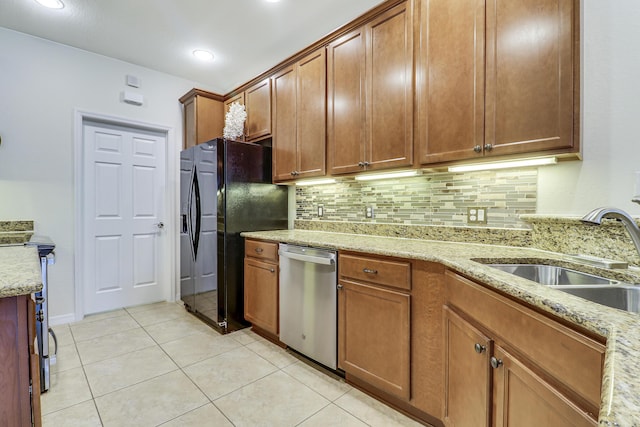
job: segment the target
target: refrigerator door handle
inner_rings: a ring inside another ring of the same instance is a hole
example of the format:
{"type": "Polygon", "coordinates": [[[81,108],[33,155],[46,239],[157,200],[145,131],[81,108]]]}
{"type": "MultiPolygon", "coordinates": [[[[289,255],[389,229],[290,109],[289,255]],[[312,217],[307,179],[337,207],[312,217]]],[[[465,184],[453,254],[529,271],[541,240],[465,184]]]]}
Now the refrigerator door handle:
{"type": "Polygon", "coordinates": [[[195,210],[196,208],[195,216],[196,222],[195,226],[195,230],[192,229],[192,242],[194,254],[194,259],[197,258],[197,254],[199,245],[200,234],[201,228],[201,208],[200,191],[198,177],[198,171],[194,165],[194,170],[192,186],[192,196],[195,195],[195,210]]]}

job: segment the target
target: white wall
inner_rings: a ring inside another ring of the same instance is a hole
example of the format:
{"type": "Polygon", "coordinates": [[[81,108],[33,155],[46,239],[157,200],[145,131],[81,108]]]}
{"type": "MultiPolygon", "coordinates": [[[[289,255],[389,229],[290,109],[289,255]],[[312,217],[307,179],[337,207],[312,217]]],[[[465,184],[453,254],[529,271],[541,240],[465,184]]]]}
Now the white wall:
{"type": "Polygon", "coordinates": [[[2,141],[0,148],[0,220],[33,219],[37,233],[49,235],[56,244],[56,264],[50,268],[49,314],[53,317],[71,315],[75,312],[74,262],[74,109],[129,119],[173,128],[173,140],[169,141],[170,149],[179,152],[182,141],[182,111],[178,98],[193,87],[208,88],[193,82],[102,56],[0,28],[0,134],[2,141]],[[125,74],[132,74],[140,77],[142,85],[137,91],[144,95],[145,103],[141,108],[120,102],[120,94],[125,88],[125,74]]]}
{"type": "Polygon", "coordinates": [[[640,5],[637,0],[582,0],[582,140],[583,162],[570,162],[550,167],[542,167],[539,172],[538,213],[582,215],[596,207],[611,205],[625,210],[634,215],[640,215],[640,207],[629,200],[636,194],[635,181],[635,172],[640,170],[640,5]]]}

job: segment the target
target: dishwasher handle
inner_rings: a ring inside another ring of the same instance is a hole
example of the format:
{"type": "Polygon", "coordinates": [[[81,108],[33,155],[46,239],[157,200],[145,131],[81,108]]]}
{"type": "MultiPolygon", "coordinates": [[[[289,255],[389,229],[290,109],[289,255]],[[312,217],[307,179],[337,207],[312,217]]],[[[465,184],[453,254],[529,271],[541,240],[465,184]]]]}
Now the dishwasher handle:
{"type": "Polygon", "coordinates": [[[290,252],[280,250],[279,255],[283,257],[301,261],[306,262],[325,265],[335,265],[335,260],[332,256],[332,258],[321,257],[290,252]]]}

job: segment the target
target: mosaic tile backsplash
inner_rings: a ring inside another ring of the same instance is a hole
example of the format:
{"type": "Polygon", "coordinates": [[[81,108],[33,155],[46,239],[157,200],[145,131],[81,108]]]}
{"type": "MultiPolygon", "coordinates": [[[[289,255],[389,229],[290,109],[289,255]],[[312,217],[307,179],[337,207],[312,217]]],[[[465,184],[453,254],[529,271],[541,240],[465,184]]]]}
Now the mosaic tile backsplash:
{"type": "Polygon", "coordinates": [[[537,198],[537,167],[499,171],[485,171],[461,173],[435,173],[409,178],[402,178],[380,181],[347,181],[321,186],[297,186],[296,191],[296,220],[362,222],[382,224],[468,226],[511,228],[531,228],[518,215],[535,213],[537,198]],[[468,224],[467,211],[469,207],[487,207],[487,224],[468,224]],[[365,218],[365,209],[368,205],[373,207],[374,215],[372,219],[365,218]],[[318,217],[316,208],[323,205],[324,217],[318,217]]]}

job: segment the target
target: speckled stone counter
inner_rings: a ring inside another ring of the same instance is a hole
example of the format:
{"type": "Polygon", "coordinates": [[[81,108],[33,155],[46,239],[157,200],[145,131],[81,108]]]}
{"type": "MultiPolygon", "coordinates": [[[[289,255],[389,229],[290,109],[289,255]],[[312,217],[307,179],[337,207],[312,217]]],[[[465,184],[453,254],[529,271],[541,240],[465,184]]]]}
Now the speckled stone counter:
{"type": "Polygon", "coordinates": [[[33,234],[34,226],[34,222],[30,220],[20,220],[18,221],[0,221],[0,244],[17,244],[27,242],[33,234]]]}
{"type": "Polygon", "coordinates": [[[0,247],[0,298],[10,297],[15,296],[34,293],[42,289],[41,266],[40,268],[38,252],[35,247],[15,246],[10,246],[6,247],[0,247]]]}
{"type": "MultiPolygon", "coordinates": [[[[473,260],[501,262],[532,262],[541,261],[576,268],[576,264],[561,254],[537,249],[493,245],[436,241],[299,230],[270,231],[242,233],[243,237],[297,244],[422,260],[440,263],[451,269],[517,298],[602,336],[606,337],[607,343],[599,419],[602,426],[640,426],[640,345],[640,315],[625,312],[588,301],[484,265],[473,260]]],[[[579,269],[634,283],[640,283],[640,269],[635,268],[615,271],[579,265],[579,269]]]]}

